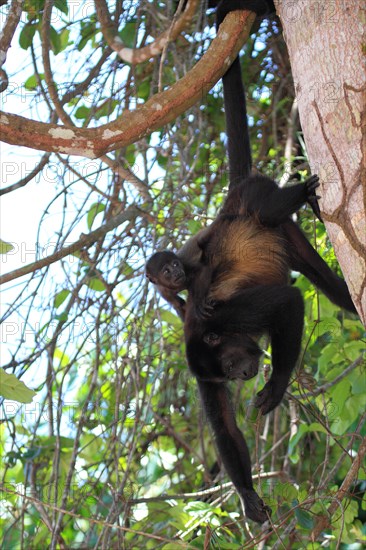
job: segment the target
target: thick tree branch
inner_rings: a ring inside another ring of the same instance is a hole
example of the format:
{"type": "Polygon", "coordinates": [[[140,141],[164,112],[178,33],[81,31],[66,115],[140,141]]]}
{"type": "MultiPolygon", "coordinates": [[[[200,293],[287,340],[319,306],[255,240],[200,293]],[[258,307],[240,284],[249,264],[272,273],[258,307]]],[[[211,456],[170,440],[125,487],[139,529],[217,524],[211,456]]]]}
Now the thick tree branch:
{"type": "Polygon", "coordinates": [[[46,151],[78,155],[90,158],[96,158],[106,153],[134,142],[171,121],[192,106],[206,94],[224,74],[248,37],[256,14],[246,11],[236,11],[229,14],[225,19],[207,52],[188,74],[167,90],[155,95],[142,106],[133,111],[128,111],[115,121],[97,128],[68,128],[54,124],[48,124],[32,120],[13,114],[0,112],[0,129],[1,139],[9,144],[20,145],[46,151]]]}

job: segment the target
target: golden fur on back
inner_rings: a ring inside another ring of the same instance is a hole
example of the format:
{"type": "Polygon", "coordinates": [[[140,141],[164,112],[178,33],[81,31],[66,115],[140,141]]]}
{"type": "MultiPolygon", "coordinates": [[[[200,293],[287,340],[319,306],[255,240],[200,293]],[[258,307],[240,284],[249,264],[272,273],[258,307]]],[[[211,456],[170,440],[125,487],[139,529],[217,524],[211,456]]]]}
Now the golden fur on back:
{"type": "Polygon", "coordinates": [[[288,267],[284,242],[278,230],[262,226],[253,219],[236,218],[219,220],[220,226],[219,231],[215,231],[216,222],[212,226],[212,231],[205,252],[206,259],[211,265],[213,269],[213,283],[210,287],[209,298],[217,301],[226,300],[232,296],[240,289],[257,285],[286,284],[288,279],[288,267]],[[218,233],[219,239],[215,238],[218,233]]]}

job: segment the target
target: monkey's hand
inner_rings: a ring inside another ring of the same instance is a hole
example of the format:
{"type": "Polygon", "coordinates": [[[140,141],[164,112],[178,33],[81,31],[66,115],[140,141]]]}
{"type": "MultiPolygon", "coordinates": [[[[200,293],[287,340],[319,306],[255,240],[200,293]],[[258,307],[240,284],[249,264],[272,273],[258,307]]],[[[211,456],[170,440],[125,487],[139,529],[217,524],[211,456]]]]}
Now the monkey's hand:
{"type": "Polygon", "coordinates": [[[246,517],[258,523],[263,523],[268,520],[271,514],[271,510],[263,501],[254,490],[245,489],[241,491],[241,498],[244,510],[244,513],[246,517]]]}
{"type": "Polygon", "coordinates": [[[268,413],[274,409],[281,401],[283,397],[287,387],[287,383],[282,383],[278,380],[274,380],[271,378],[265,385],[263,389],[257,393],[257,396],[254,403],[255,407],[260,409],[262,414],[264,415],[268,413]]]}
{"type": "Polygon", "coordinates": [[[179,296],[175,296],[174,302],[172,302],[172,304],[178,314],[183,321],[184,321],[186,312],[186,303],[184,299],[179,296]]]}
{"type": "Polygon", "coordinates": [[[195,306],[196,312],[197,317],[204,319],[205,319],[211,316],[213,312],[216,302],[208,297],[204,297],[204,298],[198,301],[195,306]]]}
{"type": "Polygon", "coordinates": [[[319,179],[318,175],[313,175],[306,180],[304,184],[306,189],[306,200],[311,207],[315,215],[319,220],[323,222],[321,215],[319,206],[318,201],[321,197],[316,194],[316,190],[319,186],[319,179]]]}

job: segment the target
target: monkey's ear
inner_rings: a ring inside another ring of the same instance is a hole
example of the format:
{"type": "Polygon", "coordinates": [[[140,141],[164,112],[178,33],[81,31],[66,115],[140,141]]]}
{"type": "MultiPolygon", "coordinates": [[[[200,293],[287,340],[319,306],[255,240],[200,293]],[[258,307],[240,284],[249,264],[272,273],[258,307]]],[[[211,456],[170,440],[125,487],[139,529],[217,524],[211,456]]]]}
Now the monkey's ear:
{"type": "Polygon", "coordinates": [[[146,272],[146,277],[152,284],[156,284],[156,279],[147,273],[146,272]]]}
{"type": "Polygon", "coordinates": [[[203,341],[209,345],[209,346],[214,347],[220,344],[221,342],[221,337],[215,333],[211,332],[210,333],[206,333],[203,337],[203,341]]]}

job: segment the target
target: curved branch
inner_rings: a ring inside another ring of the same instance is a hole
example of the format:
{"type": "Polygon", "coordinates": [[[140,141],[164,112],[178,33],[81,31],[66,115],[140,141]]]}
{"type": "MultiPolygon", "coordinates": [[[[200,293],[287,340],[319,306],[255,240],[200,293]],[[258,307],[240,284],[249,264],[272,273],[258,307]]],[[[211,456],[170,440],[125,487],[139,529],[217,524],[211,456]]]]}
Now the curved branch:
{"type": "Polygon", "coordinates": [[[121,39],[117,34],[116,26],[109,13],[107,3],[103,0],[95,0],[95,6],[98,19],[101,25],[101,29],[104,37],[107,43],[120,57],[123,61],[133,64],[141,63],[159,55],[168,43],[176,39],[179,35],[190,23],[200,3],[199,0],[188,0],[186,7],[182,13],[172,24],[169,29],[165,30],[158,38],[151,43],[139,49],[125,47],[121,39]]]}
{"type": "Polygon", "coordinates": [[[61,121],[68,127],[74,127],[72,121],[63,108],[60,99],[59,100],[57,89],[53,77],[51,66],[49,53],[51,48],[50,39],[50,30],[52,10],[54,2],[54,0],[46,0],[45,3],[43,13],[41,30],[42,44],[42,55],[45,79],[50,97],[54,105],[57,114],[61,121]]]}
{"type": "Polygon", "coordinates": [[[359,366],[364,364],[364,356],[363,354],[359,357],[350,365],[335,378],[331,381],[318,387],[316,390],[308,392],[299,396],[302,399],[314,397],[327,392],[331,388],[343,379],[347,377],[353,370],[359,366]]]}
{"type": "Polygon", "coordinates": [[[0,66],[2,66],[6,60],[7,52],[9,48],[14,34],[21,17],[24,0],[13,0],[10,7],[4,26],[0,34],[0,66]]]}
{"type": "Polygon", "coordinates": [[[9,144],[26,146],[35,149],[83,156],[89,158],[96,158],[108,152],[132,143],[138,140],[171,121],[192,106],[206,94],[224,74],[248,37],[255,14],[248,11],[236,11],[228,14],[208,50],[196,65],[186,75],[167,90],[155,95],[139,108],[125,113],[115,121],[97,128],[68,128],[54,124],[48,124],[32,120],[13,114],[0,112],[0,131],[1,139],[9,144]]]}
{"type": "Polygon", "coordinates": [[[148,187],[145,183],[129,170],[119,165],[115,160],[111,158],[106,155],[101,156],[101,160],[111,168],[113,172],[119,175],[122,179],[126,180],[132,184],[139,192],[143,198],[145,198],[149,203],[153,200],[150,195],[148,187]]]}
{"type": "Polygon", "coordinates": [[[90,70],[86,78],[82,81],[73,85],[74,87],[63,95],[61,99],[61,105],[63,105],[71,100],[78,95],[84,93],[93,80],[97,78],[104,63],[108,58],[111,55],[112,51],[110,48],[106,48],[103,52],[100,58],[97,62],[95,66],[90,70]]]}
{"type": "Polygon", "coordinates": [[[123,212],[117,215],[101,226],[97,229],[87,234],[82,234],[79,240],[44,258],[8,273],[0,276],[0,285],[18,278],[49,265],[69,255],[74,253],[82,248],[90,246],[110,231],[125,222],[133,219],[139,215],[141,215],[141,211],[134,207],[130,207],[123,212]]]}
{"type": "Polygon", "coordinates": [[[311,534],[311,539],[314,543],[321,534],[323,530],[329,527],[331,522],[332,517],[340,505],[343,499],[348,496],[350,487],[357,477],[358,473],[364,462],[364,459],[366,455],[366,436],[361,443],[357,454],[337,493],[334,495],[333,500],[327,511],[328,515],[320,517],[314,529],[311,534]]]}
{"type": "Polygon", "coordinates": [[[0,196],[4,195],[15,190],[20,188],[24,186],[28,183],[45,167],[49,160],[51,153],[45,153],[38,164],[28,175],[17,182],[3,189],[0,189],[0,196]]]}

